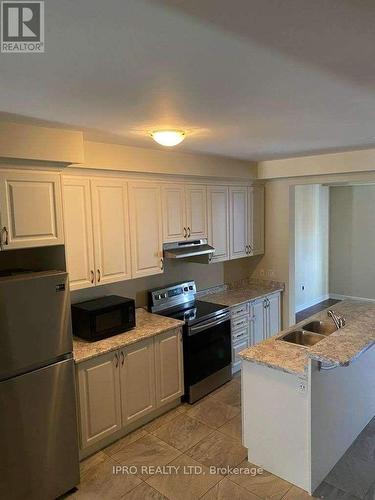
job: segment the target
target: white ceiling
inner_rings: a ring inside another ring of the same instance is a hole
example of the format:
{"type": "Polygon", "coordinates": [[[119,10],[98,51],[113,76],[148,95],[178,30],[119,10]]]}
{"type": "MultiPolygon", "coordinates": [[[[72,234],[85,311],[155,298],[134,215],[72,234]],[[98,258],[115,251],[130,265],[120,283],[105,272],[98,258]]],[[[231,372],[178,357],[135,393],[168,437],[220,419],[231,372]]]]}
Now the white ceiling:
{"type": "Polygon", "coordinates": [[[146,147],[158,147],[144,134],[149,129],[170,127],[187,129],[191,135],[177,149],[195,152],[204,152],[255,160],[334,150],[375,146],[375,4],[372,0],[116,0],[46,0],[46,54],[0,54],[0,108],[3,112],[66,124],[85,129],[86,138],[146,147]]]}

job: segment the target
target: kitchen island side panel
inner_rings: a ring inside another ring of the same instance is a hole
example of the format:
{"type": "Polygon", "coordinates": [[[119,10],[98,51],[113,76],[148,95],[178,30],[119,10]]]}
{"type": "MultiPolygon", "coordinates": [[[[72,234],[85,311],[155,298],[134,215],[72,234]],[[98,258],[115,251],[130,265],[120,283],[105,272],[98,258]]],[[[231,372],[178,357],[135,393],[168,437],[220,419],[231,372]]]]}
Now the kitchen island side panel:
{"type": "Polygon", "coordinates": [[[308,382],[306,377],[295,375],[243,360],[242,365],[242,394],[243,444],[248,450],[248,461],[306,490],[310,492],[309,439],[309,407],[310,407],[308,382]]]}
{"type": "Polygon", "coordinates": [[[312,492],[316,489],[330,471],[373,417],[375,413],[375,346],[360,355],[348,366],[339,366],[329,370],[320,370],[317,361],[311,361],[311,464],[312,492]]]}

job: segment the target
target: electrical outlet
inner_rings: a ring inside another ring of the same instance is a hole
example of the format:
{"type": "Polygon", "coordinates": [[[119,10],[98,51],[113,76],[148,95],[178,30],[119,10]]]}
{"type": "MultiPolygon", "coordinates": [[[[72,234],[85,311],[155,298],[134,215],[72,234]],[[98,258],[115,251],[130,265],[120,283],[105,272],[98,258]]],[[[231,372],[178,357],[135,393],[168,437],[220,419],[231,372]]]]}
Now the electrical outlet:
{"type": "Polygon", "coordinates": [[[305,393],[307,389],[306,384],[304,381],[300,381],[298,385],[298,392],[303,393],[305,393]]]}

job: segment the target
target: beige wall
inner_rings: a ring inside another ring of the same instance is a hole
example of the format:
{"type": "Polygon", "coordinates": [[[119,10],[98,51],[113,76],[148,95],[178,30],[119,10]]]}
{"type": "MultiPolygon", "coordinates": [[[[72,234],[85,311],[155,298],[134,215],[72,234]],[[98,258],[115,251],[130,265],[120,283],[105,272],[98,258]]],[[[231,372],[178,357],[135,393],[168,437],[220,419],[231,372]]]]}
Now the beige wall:
{"type": "Polygon", "coordinates": [[[375,206],[375,185],[331,187],[330,216],[330,293],[375,299],[375,226],[374,222],[375,206]]]}
{"type": "Polygon", "coordinates": [[[297,312],[326,299],[328,294],[328,275],[329,207],[329,188],[318,184],[295,186],[295,308],[297,312]]]}
{"type": "Polygon", "coordinates": [[[121,145],[92,142],[84,142],[84,168],[95,168],[161,174],[186,175],[205,177],[239,178],[246,179],[256,178],[257,172],[256,163],[209,155],[183,153],[176,150],[160,150],[131,147],[121,145]]]}
{"type": "Polygon", "coordinates": [[[266,182],[265,191],[266,208],[265,213],[265,254],[255,266],[254,270],[254,276],[260,276],[262,271],[273,271],[273,279],[285,282],[286,288],[283,298],[283,323],[284,327],[295,322],[294,312],[295,308],[294,291],[295,286],[294,269],[295,258],[294,253],[294,190],[296,185],[305,184],[346,183],[358,183],[375,182],[375,171],[365,173],[355,173],[293,178],[279,179],[273,179],[266,182]]]}
{"type": "Polygon", "coordinates": [[[121,145],[84,141],[82,131],[18,122],[0,121],[0,158],[54,162],[75,165],[86,168],[160,174],[185,175],[203,177],[230,178],[243,179],[247,180],[256,178],[257,172],[256,162],[245,161],[213,155],[183,153],[176,149],[172,150],[168,149],[164,150],[132,147],[121,145]]]}
{"type": "Polygon", "coordinates": [[[76,302],[111,294],[117,294],[136,299],[136,305],[140,307],[147,304],[147,290],[156,287],[160,287],[175,282],[192,279],[196,281],[198,290],[200,290],[214,286],[221,285],[225,282],[249,276],[252,258],[245,258],[225,263],[200,264],[185,262],[165,261],[165,270],[164,274],[131,280],[84,290],[73,291],[71,295],[72,302],[76,302]]]}
{"type": "Polygon", "coordinates": [[[63,129],[48,127],[43,127],[27,124],[4,122],[0,122],[0,157],[7,158],[34,160],[53,162],[72,163],[78,163],[83,161],[83,135],[81,131],[63,129]]]}
{"type": "Polygon", "coordinates": [[[366,149],[368,150],[351,151],[347,152],[326,154],[276,160],[264,161],[258,163],[258,178],[265,179],[295,177],[303,177],[307,176],[371,171],[375,171],[375,149],[366,149]]]}

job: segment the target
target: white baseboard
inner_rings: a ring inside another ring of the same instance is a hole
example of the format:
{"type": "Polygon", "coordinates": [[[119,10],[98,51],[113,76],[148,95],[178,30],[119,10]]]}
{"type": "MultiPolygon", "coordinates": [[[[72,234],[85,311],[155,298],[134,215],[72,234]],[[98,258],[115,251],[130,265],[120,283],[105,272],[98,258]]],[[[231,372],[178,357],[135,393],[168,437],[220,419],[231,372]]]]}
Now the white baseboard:
{"type": "Polygon", "coordinates": [[[331,293],[330,295],[329,293],[329,298],[340,300],[348,299],[355,300],[366,301],[375,302],[375,299],[368,298],[364,297],[359,297],[346,295],[331,293]]]}
{"type": "Polygon", "coordinates": [[[297,313],[303,310],[313,306],[330,298],[331,298],[330,294],[326,294],[316,298],[309,302],[307,302],[297,307],[295,312],[297,313]]]}
{"type": "Polygon", "coordinates": [[[342,300],[348,299],[353,300],[375,302],[375,299],[368,298],[364,297],[359,297],[347,295],[337,294],[333,293],[329,293],[329,294],[324,295],[313,300],[302,305],[297,307],[295,312],[297,313],[304,310],[309,308],[324,301],[329,299],[342,300]]]}

